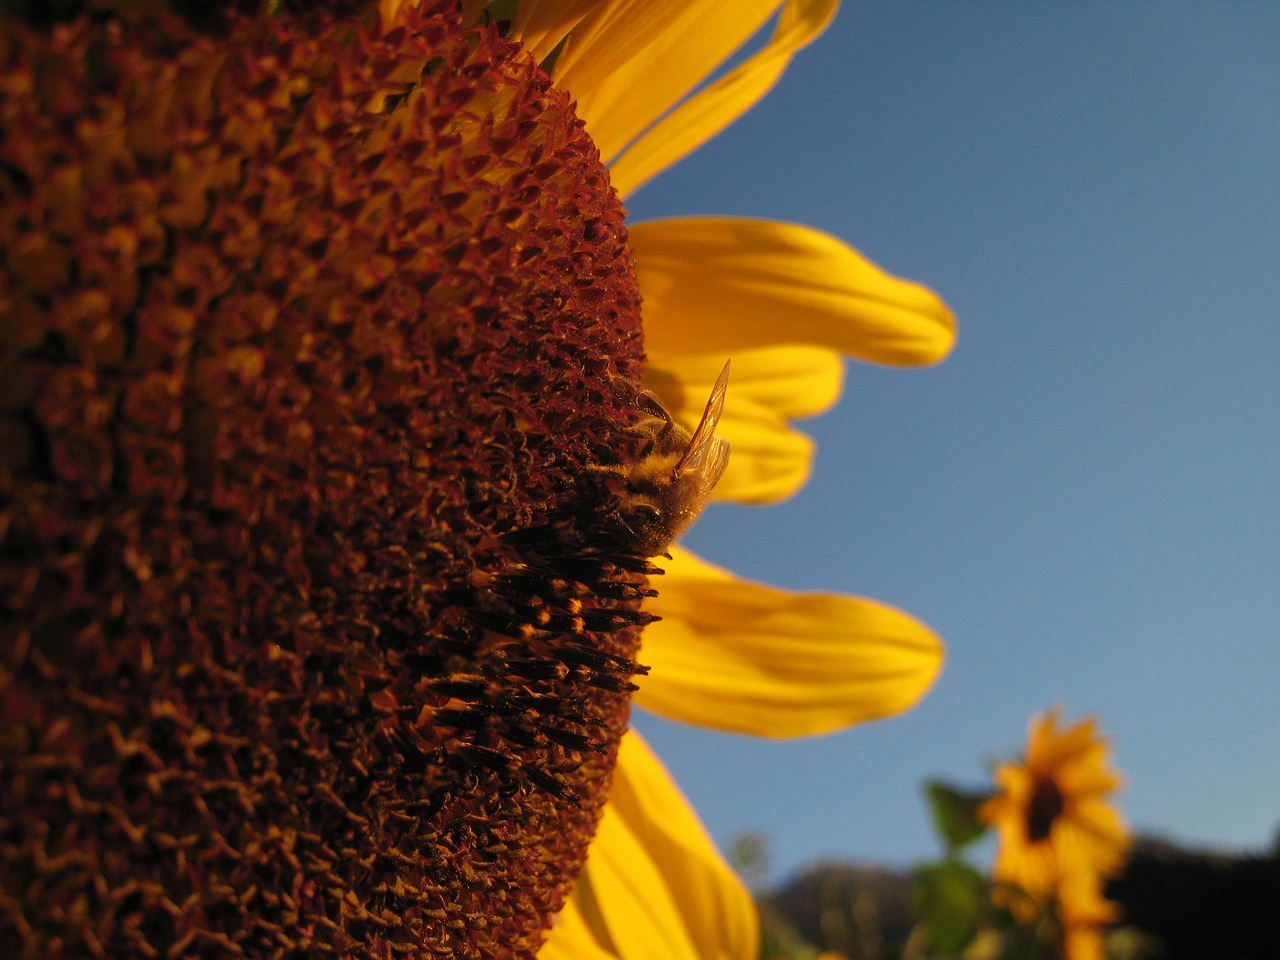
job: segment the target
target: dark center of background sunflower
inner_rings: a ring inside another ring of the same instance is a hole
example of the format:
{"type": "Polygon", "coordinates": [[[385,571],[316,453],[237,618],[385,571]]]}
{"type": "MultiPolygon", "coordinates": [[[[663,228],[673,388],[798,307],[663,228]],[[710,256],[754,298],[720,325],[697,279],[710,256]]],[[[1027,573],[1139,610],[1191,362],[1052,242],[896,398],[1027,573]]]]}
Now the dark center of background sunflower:
{"type": "Polygon", "coordinates": [[[212,37],[176,21],[75,20],[47,34],[6,23],[0,58],[0,667],[0,795],[6,820],[0,852],[0,954],[166,955],[531,957],[583,860],[625,721],[647,564],[621,553],[598,531],[605,504],[585,467],[612,459],[641,357],[638,299],[620,208],[594,148],[560,92],[493,30],[465,30],[449,2],[408,10],[406,25],[383,37],[378,24],[314,17],[235,22],[212,37]]]}
{"type": "Polygon", "coordinates": [[[1054,824],[1061,815],[1064,808],[1064,800],[1063,795],[1055,779],[1050,776],[1036,776],[1027,810],[1027,838],[1032,843],[1040,842],[1048,839],[1054,824]]]}

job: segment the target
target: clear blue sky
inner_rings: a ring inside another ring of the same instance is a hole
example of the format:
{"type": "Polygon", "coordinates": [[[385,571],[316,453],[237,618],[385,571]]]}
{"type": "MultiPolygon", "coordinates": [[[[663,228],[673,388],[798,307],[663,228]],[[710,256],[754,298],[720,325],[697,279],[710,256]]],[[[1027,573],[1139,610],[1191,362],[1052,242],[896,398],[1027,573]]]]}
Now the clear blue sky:
{"type": "Polygon", "coordinates": [[[911,714],[821,739],[767,743],[636,718],[720,842],[745,829],[770,837],[777,881],[814,859],[853,858],[902,865],[937,853],[918,788],[929,776],[982,786],[990,759],[1020,750],[1028,715],[1060,703],[1070,717],[1098,713],[1129,784],[1119,800],[1133,826],[1193,844],[1238,849],[1270,845],[1280,820],[1280,4],[1260,3],[846,2],[830,31],[796,59],[778,89],[733,128],[631,198],[633,219],[715,212],[804,222],[841,236],[888,270],[933,286],[961,320],[957,349],[941,367],[906,372],[852,364],[842,405],[808,424],[820,445],[814,481],[794,500],[770,509],[712,506],[685,544],[738,573],[790,588],[855,592],[898,605],[930,623],[946,640],[949,658],[939,684],[911,714]]]}

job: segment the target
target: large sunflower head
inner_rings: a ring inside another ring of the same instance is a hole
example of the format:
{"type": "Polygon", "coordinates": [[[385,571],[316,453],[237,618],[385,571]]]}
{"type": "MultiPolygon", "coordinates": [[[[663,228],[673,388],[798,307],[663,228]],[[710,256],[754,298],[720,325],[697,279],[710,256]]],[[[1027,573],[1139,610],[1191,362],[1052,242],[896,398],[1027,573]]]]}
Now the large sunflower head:
{"type": "MultiPolygon", "coordinates": [[[[1051,907],[1075,944],[1101,942],[1089,932],[1101,923],[1115,919],[1114,909],[1101,895],[1102,881],[1120,867],[1127,845],[1127,835],[1119,814],[1106,798],[1121,784],[1118,774],[1108,766],[1108,749],[1092,718],[1061,728],[1056,710],[1032,719],[1023,760],[1001,764],[994,775],[998,792],[979,809],[980,818],[997,829],[1000,844],[993,869],[997,902],[1009,907],[1020,922],[1030,923],[1051,907]]],[[[1090,955],[1081,947],[1072,960],[1090,955]]]]}
{"type": "Polygon", "coordinates": [[[257,17],[228,13],[212,32],[179,17],[80,15],[51,26],[6,21],[0,47],[0,641],[0,795],[5,813],[0,859],[0,953],[106,955],[531,956],[576,874],[598,815],[627,710],[647,564],[606,535],[610,495],[589,467],[618,460],[642,362],[638,293],[621,209],[598,151],[561,90],[495,27],[469,24],[452,1],[405,7],[391,30],[372,4],[257,17]]]}
{"type": "MultiPolygon", "coordinates": [[[[710,220],[655,225],[633,246],[617,197],[720,129],[760,96],[834,12],[834,0],[789,0],[766,47],[673,111],[674,104],[778,9],[778,0],[726,4],[561,0],[486,5],[478,0],[291,0],[200,5],[189,0],[62,0],[0,7],[0,358],[0,954],[352,956],[530,957],[562,907],[600,817],[627,716],[652,567],[619,532],[617,489],[652,403],[694,420],[728,354],[744,399],[724,420],[739,455],[722,492],[754,503],[779,498],[804,481],[813,449],[786,422],[828,407],[839,391],[841,352],[895,365],[936,362],[951,346],[955,321],[934,294],[881,273],[835,240],[789,225],[710,220]]],[[[680,588],[668,592],[667,700],[710,658],[731,689],[753,694],[729,712],[707,697],[688,708],[778,736],[815,732],[905,708],[933,681],[942,649],[924,625],[866,600],[787,595],[744,584],[675,552],[686,592],[716,590],[716,610],[751,610],[756,631],[727,670],[721,641],[741,628],[727,613],[709,628],[686,616],[680,588]],[[742,684],[791,663],[778,684],[742,684]],[[670,669],[677,640],[687,652],[687,670],[670,669]]],[[[664,661],[660,634],[645,659],[664,661]]]]}

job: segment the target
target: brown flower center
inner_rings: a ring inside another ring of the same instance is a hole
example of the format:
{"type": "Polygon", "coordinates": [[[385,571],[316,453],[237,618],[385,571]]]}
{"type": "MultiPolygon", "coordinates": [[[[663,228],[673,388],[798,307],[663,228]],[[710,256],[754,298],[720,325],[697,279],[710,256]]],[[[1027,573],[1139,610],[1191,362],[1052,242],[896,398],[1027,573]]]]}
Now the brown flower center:
{"type": "Polygon", "coordinates": [[[1053,825],[1062,814],[1064,807],[1063,795],[1056,781],[1050,776],[1036,776],[1027,810],[1027,819],[1026,823],[1028,840],[1033,843],[1041,842],[1049,838],[1053,825]]]}
{"type": "Polygon", "coordinates": [[[213,37],[167,17],[153,22],[79,19],[42,33],[7,23],[0,47],[0,797],[0,954],[162,955],[531,957],[584,858],[624,724],[648,566],[601,533],[602,497],[588,467],[611,456],[641,358],[638,298],[620,209],[594,147],[560,91],[493,29],[465,29],[449,1],[408,10],[407,24],[383,36],[374,15],[353,22],[324,14],[236,21],[213,37]]]}

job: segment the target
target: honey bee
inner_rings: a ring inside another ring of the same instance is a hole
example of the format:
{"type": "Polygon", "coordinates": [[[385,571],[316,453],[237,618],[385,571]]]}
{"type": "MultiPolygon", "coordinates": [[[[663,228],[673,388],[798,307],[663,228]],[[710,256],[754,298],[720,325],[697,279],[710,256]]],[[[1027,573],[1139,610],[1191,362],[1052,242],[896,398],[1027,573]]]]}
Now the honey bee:
{"type": "Polygon", "coordinates": [[[635,405],[645,416],[629,430],[639,438],[629,462],[616,466],[600,466],[595,469],[622,477],[618,503],[610,523],[627,548],[643,556],[667,555],[668,548],[696,520],[728,463],[730,444],[714,434],[725,403],[730,364],[726,362],[713,388],[698,425],[692,433],[676,422],[654,394],[644,390],[638,397],[635,405]]]}

